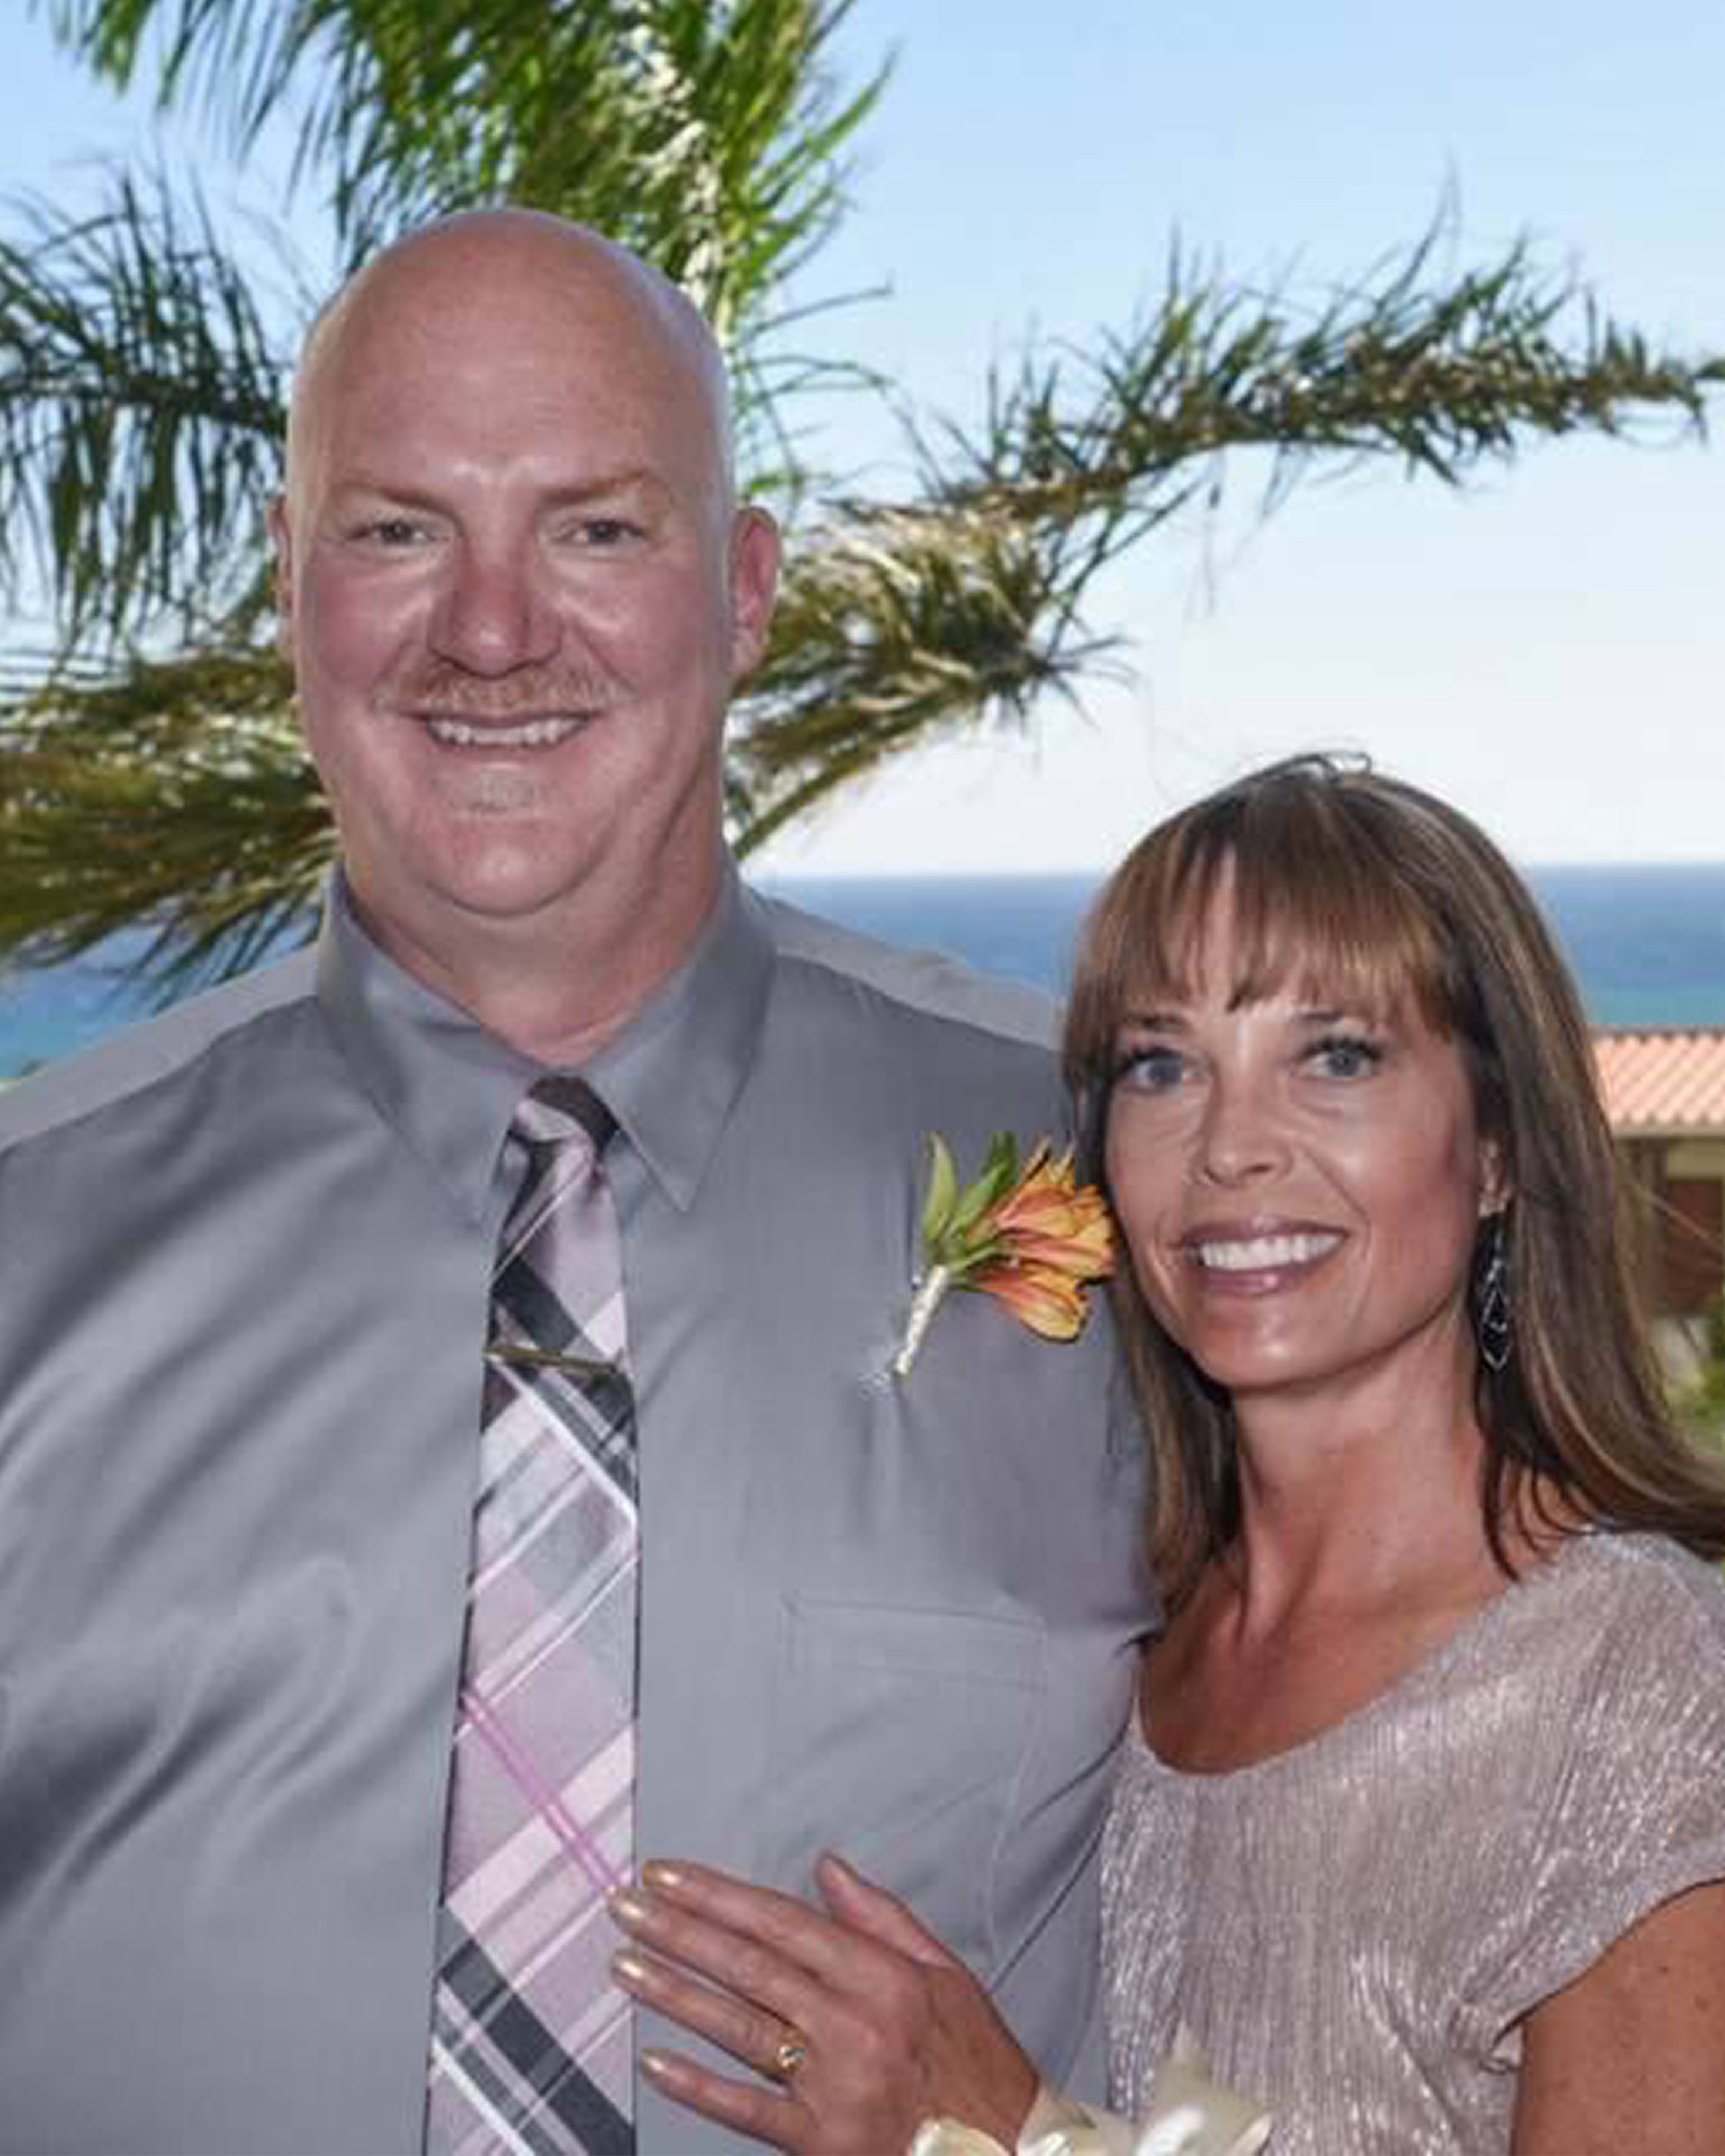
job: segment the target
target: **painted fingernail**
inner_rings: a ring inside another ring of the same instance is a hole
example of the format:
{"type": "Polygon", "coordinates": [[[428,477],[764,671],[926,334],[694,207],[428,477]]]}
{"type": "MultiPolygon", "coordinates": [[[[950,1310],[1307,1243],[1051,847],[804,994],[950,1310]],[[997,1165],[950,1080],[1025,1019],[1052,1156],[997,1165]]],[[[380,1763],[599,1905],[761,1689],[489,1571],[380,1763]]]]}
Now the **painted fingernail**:
{"type": "Polygon", "coordinates": [[[655,2081],[670,2086],[675,2084],[678,2077],[677,2063],[668,2055],[653,2049],[645,2049],[639,2054],[639,2063],[641,2070],[655,2081]]]}
{"type": "Polygon", "coordinates": [[[610,1964],[613,1973],[624,1987],[646,1985],[650,1980],[649,1967],[638,1957],[625,1951],[614,1955],[610,1964]]]}
{"type": "Polygon", "coordinates": [[[614,1919],[624,1924],[645,1924],[650,1922],[653,1913],[650,1903],[634,1889],[619,1889],[608,1897],[608,1907],[614,1919]]]}
{"type": "Polygon", "coordinates": [[[651,1860],[643,1866],[643,1880],[650,1886],[675,1891],[687,1886],[687,1873],[680,1866],[661,1860],[651,1860]]]}

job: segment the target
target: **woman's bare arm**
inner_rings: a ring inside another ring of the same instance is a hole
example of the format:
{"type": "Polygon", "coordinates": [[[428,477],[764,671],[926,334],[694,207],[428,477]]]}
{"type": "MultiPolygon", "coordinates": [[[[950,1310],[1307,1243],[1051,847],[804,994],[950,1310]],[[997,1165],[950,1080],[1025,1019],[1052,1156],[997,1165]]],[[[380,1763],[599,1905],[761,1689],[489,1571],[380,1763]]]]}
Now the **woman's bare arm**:
{"type": "Polygon", "coordinates": [[[1725,2147],[1725,1884],[1697,1887],[1665,1903],[1614,1944],[1584,1974],[1528,2015],[1512,2148],[1516,2156],[1717,2156],[1725,2147]]]}

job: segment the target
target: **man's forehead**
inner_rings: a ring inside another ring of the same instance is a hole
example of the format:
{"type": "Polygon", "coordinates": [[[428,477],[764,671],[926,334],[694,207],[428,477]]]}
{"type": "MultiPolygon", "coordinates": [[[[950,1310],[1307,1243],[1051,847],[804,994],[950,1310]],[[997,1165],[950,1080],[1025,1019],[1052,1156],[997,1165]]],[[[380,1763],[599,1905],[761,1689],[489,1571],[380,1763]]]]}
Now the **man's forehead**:
{"type": "Polygon", "coordinates": [[[567,424],[576,412],[605,429],[681,408],[716,434],[722,460],[727,424],[722,367],[705,324],[675,290],[632,258],[555,220],[522,223],[511,219],[454,223],[408,239],[360,273],[316,326],[296,381],[290,443],[290,461],[327,454],[334,437],[380,422],[398,434],[414,431],[414,398],[427,396],[440,408],[443,426],[463,416],[457,397],[435,395],[465,376],[476,428],[489,413],[509,413],[519,424],[567,424]]]}
{"type": "Polygon", "coordinates": [[[685,371],[688,358],[652,316],[631,303],[631,295],[600,285],[506,275],[494,264],[483,275],[465,278],[442,264],[436,271],[357,293],[351,305],[332,322],[313,361],[313,382],[319,390],[355,395],[401,369],[427,373],[449,368],[475,368],[527,384],[536,377],[556,381],[614,354],[619,362],[656,372],[685,371]]]}
{"type": "Polygon", "coordinates": [[[500,358],[521,340],[572,335],[658,348],[666,360],[701,367],[718,361],[709,328],[687,299],[649,264],[594,234],[553,218],[525,212],[496,212],[454,218],[406,237],[358,272],[322,315],[310,337],[300,372],[310,380],[358,352],[495,346],[500,358]]]}

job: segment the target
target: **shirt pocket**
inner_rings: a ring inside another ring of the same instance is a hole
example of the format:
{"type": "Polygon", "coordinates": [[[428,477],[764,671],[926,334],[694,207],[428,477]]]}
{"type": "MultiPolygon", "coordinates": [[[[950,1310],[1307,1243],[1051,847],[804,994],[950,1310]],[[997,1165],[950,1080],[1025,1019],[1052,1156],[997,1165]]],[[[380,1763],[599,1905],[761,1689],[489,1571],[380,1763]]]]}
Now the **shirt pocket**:
{"type": "Polygon", "coordinates": [[[940,1609],[913,1609],[798,1596],[787,1599],[766,1774],[760,1874],[792,1892],[807,1893],[815,1857],[830,1848],[901,1899],[980,1975],[987,1977],[997,1964],[995,1874],[1037,1730],[1047,1676],[1045,1630],[1036,1620],[940,1609]]]}

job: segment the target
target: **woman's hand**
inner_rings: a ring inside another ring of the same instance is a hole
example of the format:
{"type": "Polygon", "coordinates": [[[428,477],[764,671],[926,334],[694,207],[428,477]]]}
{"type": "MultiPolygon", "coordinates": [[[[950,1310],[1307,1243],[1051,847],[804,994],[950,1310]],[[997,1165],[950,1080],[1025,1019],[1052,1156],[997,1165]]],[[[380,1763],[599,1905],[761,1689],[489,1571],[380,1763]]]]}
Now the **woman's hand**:
{"type": "Polygon", "coordinates": [[[718,2074],[674,2051],[645,2051],[640,2065],[663,2092],[733,2129],[798,2156],[901,2156],[922,2121],[936,2114],[963,2120],[1013,2148],[1037,2089],[1037,2073],[970,1972],[897,1901],[829,1855],[817,1865],[816,1879],[828,1915],[793,1898],[691,1864],[649,1862],[639,1886],[613,1898],[614,1915],[635,1943],[614,1964],[619,1983],[634,1997],[732,2055],[752,2071],[747,2081],[718,2074]]]}

